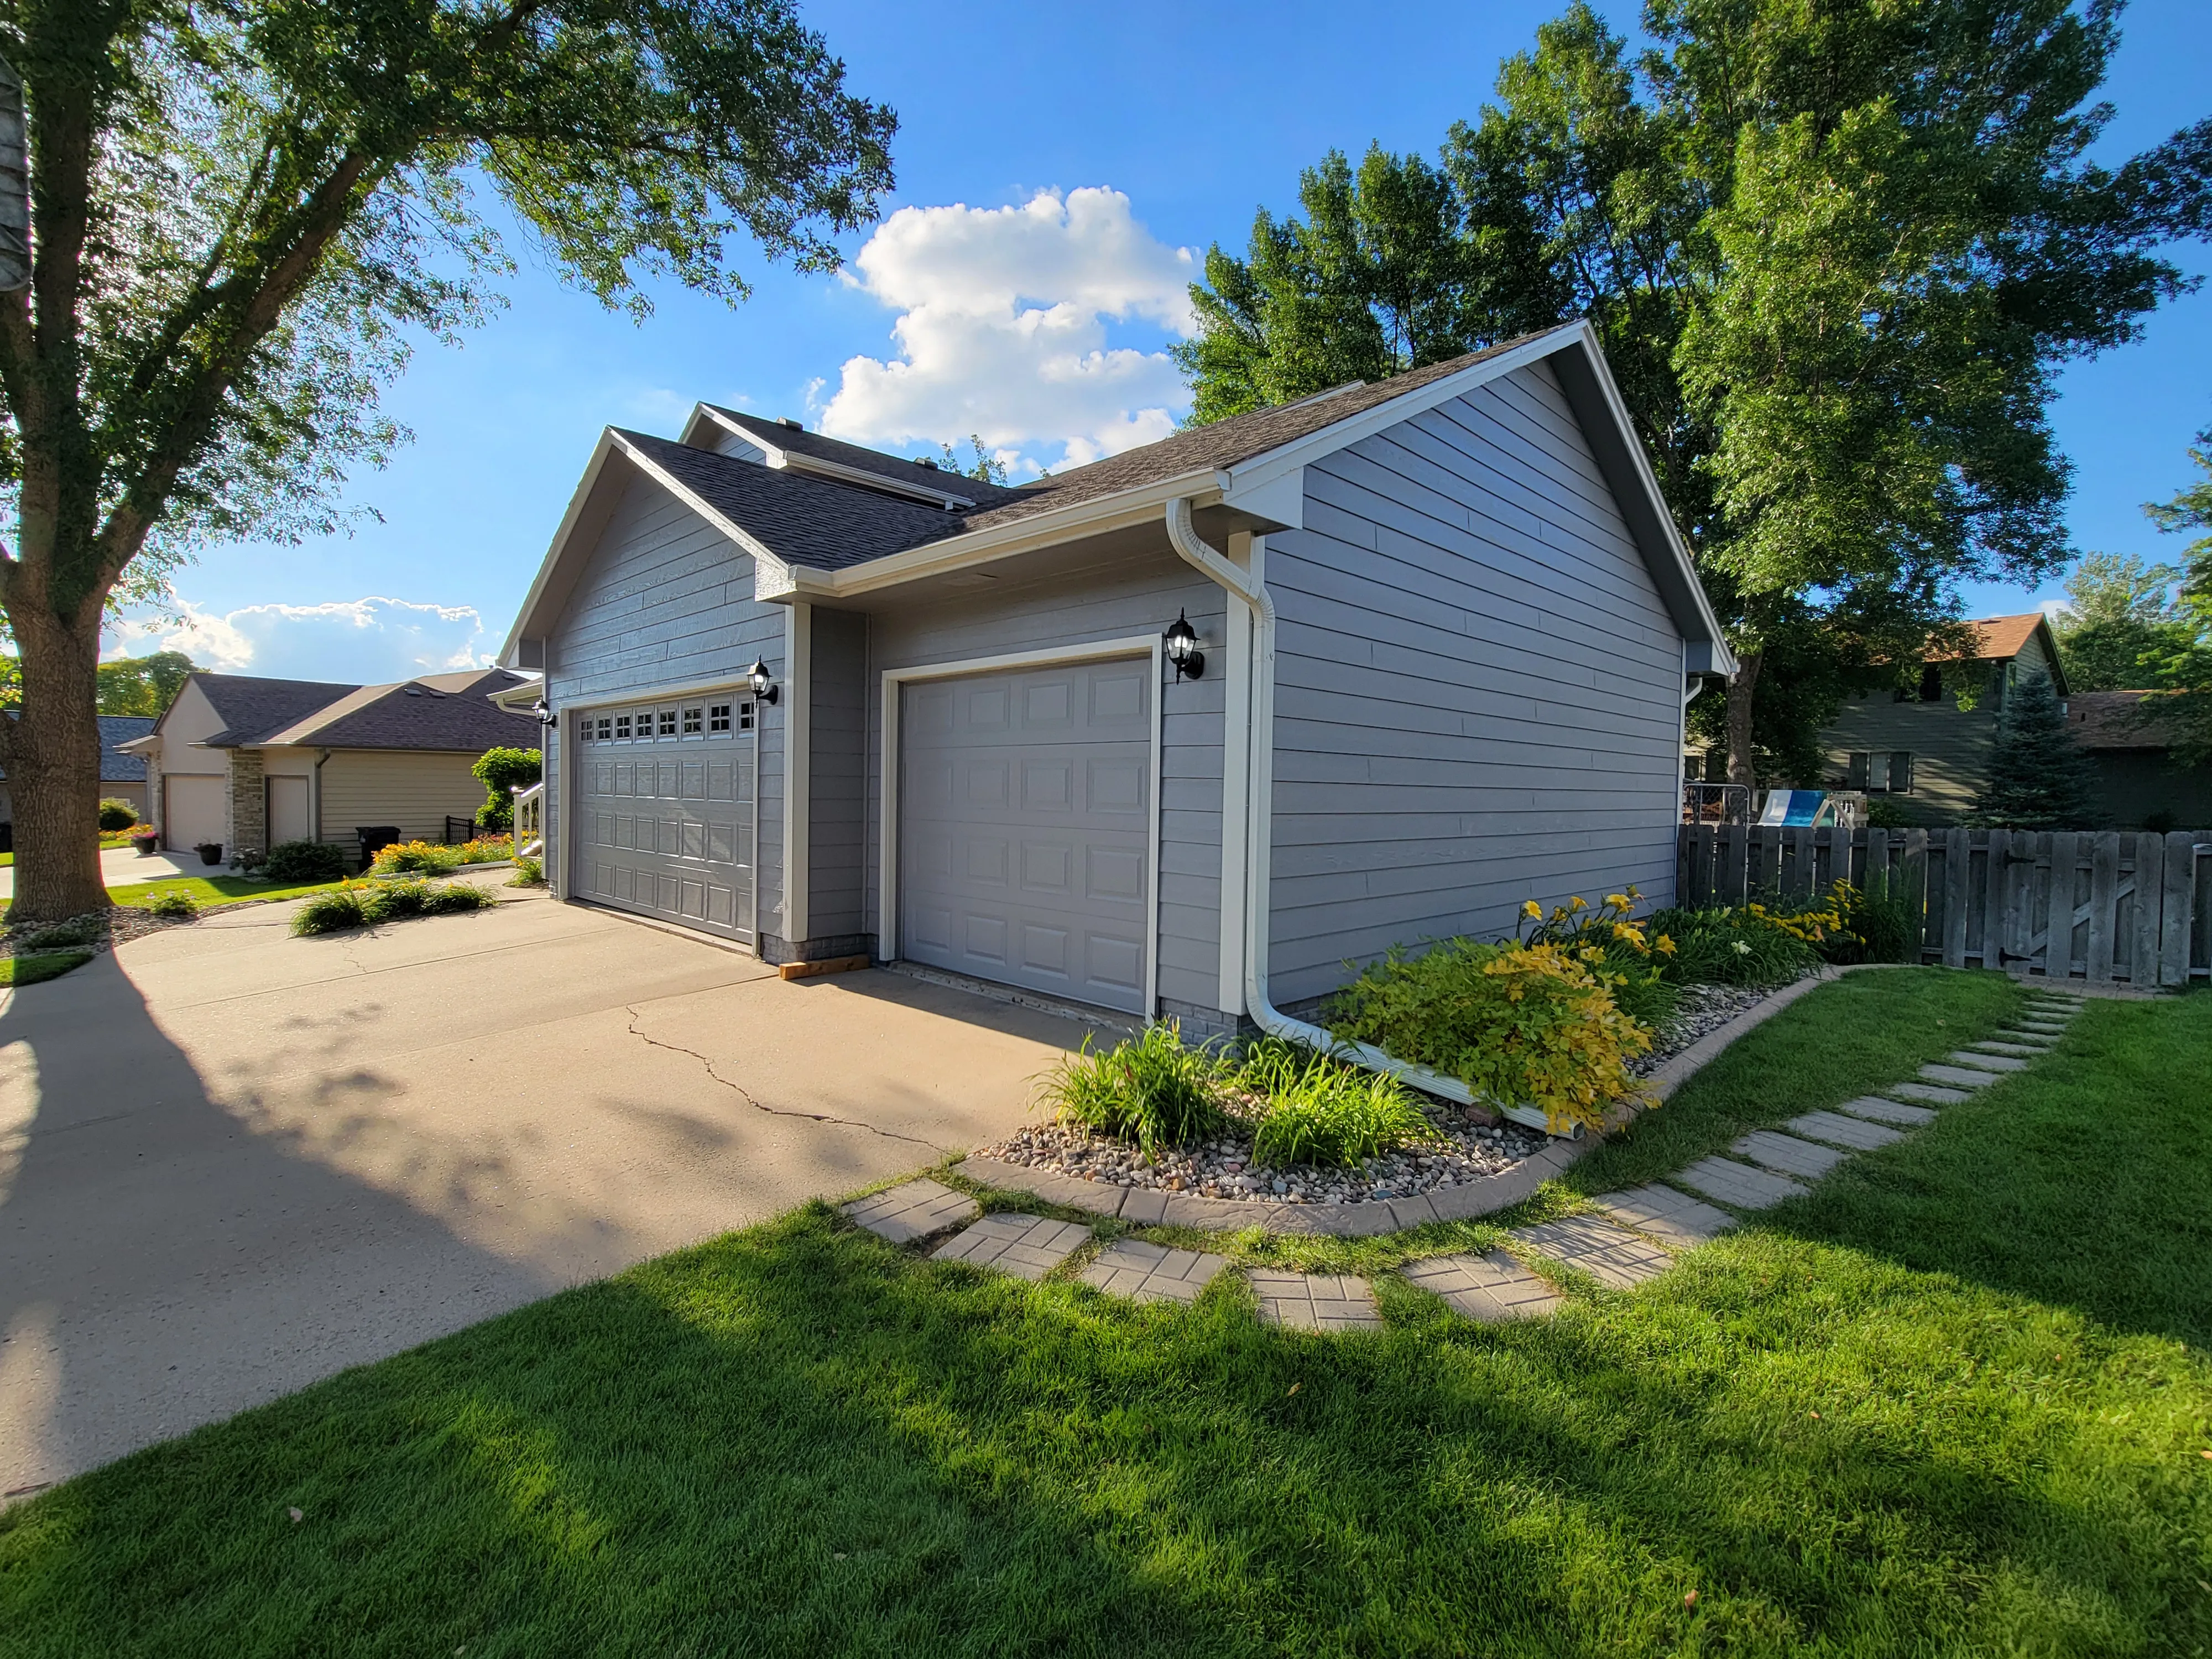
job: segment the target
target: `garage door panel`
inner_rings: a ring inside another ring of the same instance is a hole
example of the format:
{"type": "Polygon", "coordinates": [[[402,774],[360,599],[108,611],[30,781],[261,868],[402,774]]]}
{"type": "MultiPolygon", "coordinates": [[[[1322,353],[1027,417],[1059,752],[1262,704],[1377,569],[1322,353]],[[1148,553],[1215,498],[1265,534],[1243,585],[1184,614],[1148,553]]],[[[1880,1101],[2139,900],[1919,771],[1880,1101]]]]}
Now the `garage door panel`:
{"type": "Polygon", "coordinates": [[[1146,954],[1152,774],[1150,663],[1142,659],[1003,673],[905,687],[902,701],[900,856],[902,955],[924,962],[1080,1000],[1141,1012],[1146,954]]]}
{"type": "Polygon", "coordinates": [[[591,713],[576,772],[581,793],[574,811],[589,850],[580,873],[579,889],[586,896],[749,941],[754,877],[753,785],[757,776],[750,704],[728,692],[713,696],[591,713]]]}

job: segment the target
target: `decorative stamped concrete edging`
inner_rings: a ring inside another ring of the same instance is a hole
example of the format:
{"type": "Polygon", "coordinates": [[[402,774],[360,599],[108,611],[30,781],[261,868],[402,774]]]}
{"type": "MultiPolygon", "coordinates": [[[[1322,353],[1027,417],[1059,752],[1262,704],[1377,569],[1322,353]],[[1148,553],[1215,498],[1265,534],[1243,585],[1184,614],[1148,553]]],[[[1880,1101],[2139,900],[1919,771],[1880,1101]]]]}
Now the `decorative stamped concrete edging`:
{"type": "MultiPolygon", "coordinates": [[[[1218,1232],[1256,1227],[1271,1233],[1348,1237],[1373,1237],[1434,1223],[1474,1219],[1506,1209],[1531,1197],[1543,1185],[1599,1144],[1600,1137],[1586,1136],[1572,1140],[1560,1139],[1513,1167],[1476,1181],[1408,1197],[1347,1204],[1273,1204],[1121,1187],[1109,1182],[1090,1182],[972,1153],[957,1166],[962,1175],[997,1189],[1024,1192],[1044,1200],[1141,1225],[1177,1225],[1218,1232]]],[[[1644,1081],[1662,1102],[1740,1036],[1816,988],[1855,968],[1822,969],[1778,991],[1670,1059],[1644,1081]]]]}

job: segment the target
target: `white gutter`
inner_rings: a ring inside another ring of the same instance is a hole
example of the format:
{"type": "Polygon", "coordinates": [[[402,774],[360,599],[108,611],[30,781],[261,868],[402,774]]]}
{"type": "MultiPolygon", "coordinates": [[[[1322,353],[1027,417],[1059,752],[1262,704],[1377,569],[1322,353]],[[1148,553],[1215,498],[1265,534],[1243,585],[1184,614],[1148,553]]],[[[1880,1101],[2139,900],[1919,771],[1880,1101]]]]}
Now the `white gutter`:
{"type": "MultiPolygon", "coordinates": [[[[1266,1032],[1328,1053],[1347,1054],[1371,1070],[1396,1077],[1416,1088],[1463,1105],[1483,1104],[1525,1126],[1551,1131],[1549,1118],[1536,1108],[1480,1100],[1461,1080],[1401,1060],[1372,1045],[1341,1040],[1319,1026],[1293,1018],[1273,1006],[1268,984],[1272,836],[1273,726],[1275,675],[1276,609],[1262,578],[1249,574],[1202,540],[1194,532],[1189,496],[1177,496],[1167,502],[1164,520],[1175,552],[1250,611],[1257,619],[1255,647],[1250,653],[1252,678],[1249,741],[1243,1000],[1249,1017],[1266,1032]]],[[[1262,556],[1255,537],[1255,572],[1262,556]]],[[[1583,1131],[1577,1123],[1569,1138],[1578,1138],[1583,1131]]]]}

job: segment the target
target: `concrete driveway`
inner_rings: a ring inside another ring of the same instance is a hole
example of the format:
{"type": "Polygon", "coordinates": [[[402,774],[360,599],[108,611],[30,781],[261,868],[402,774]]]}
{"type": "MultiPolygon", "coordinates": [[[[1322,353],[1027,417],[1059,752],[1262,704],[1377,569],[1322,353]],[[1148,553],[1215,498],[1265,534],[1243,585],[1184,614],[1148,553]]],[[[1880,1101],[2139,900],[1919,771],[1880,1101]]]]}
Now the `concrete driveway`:
{"type": "MultiPolygon", "coordinates": [[[[103,883],[110,888],[149,880],[168,878],[181,875],[212,876],[230,873],[227,869],[205,867],[195,855],[160,853],[146,856],[128,848],[102,848],[100,855],[103,883]]],[[[0,866],[0,903],[12,898],[15,872],[12,864],[0,866]]]]}
{"type": "Polygon", "coordinates": [[[880,971],[786,982],[749,957],[606,914],[519,893],[492,912],[408,921],[368,935],[291,939],[289,903],[240,908],[132,943],[59,981],[14,992],[0,1007],[0,1492],[16,1495],[309,1382],[651,1256],[933,1161],[1001,1134],[1030,1114],[1033,1078],[1089,1029],[1076,1022],[880,971]]]}

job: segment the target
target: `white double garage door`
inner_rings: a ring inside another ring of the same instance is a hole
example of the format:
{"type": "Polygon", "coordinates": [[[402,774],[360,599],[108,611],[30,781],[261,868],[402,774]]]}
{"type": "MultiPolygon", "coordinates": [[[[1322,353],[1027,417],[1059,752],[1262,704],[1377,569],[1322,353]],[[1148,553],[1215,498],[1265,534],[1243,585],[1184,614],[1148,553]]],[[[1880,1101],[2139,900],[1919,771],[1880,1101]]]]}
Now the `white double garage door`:
{"type": "Polygon", "coordinates": [[[568,880],[579,896],[750,943],[755,937],[757,765],[755,704],[734,691],[592,708],[575,716],[574,835],[568,880]]]}
{"type": "Polygon", "coordinates": [[[899,955],[961,973],[1128,1012],[1144,1012],[1152,908],[1154,766],[1152,662],[1148,657],[909,682],[900,689],[899,955]]]}

